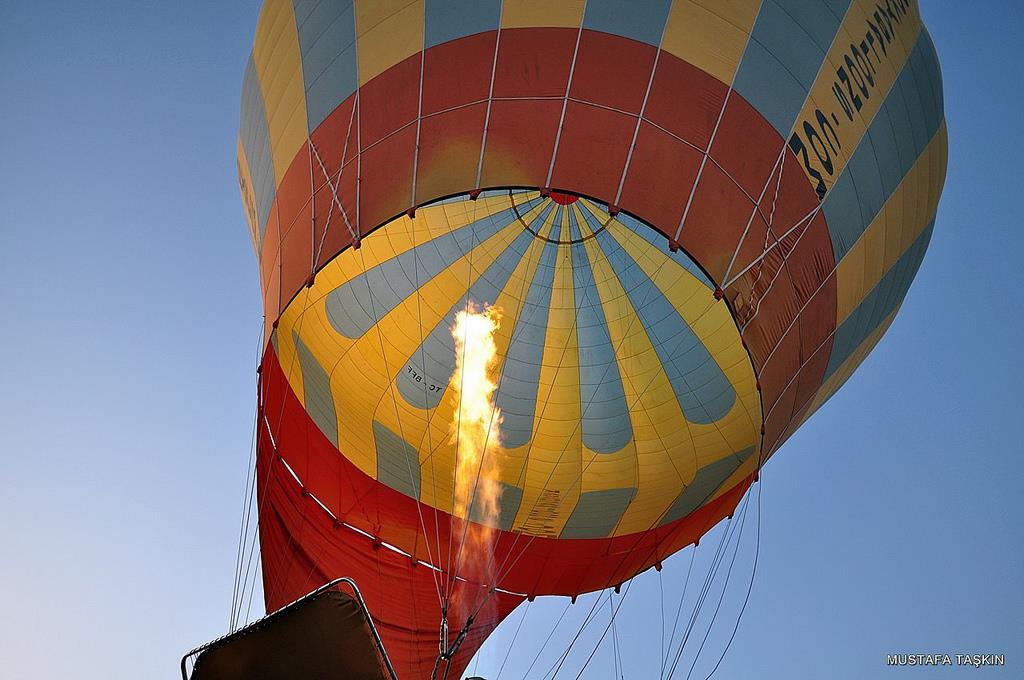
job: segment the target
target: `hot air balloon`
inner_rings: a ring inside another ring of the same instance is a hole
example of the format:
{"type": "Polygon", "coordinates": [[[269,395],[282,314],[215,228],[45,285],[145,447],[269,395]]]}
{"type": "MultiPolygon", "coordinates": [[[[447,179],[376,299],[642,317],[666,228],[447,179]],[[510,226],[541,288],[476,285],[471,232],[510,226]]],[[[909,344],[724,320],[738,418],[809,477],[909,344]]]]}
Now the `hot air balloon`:
{"type": "Polygon", "coordinates": [[[456,677],[502,618],[529,597],[577,595],[621,584],[694,542],[734,510],[767,458],[850,377],[892,322],[924,255],[933,227],[948,155],[940,73],[934,48],[913,0],[558,0],[266,0],[244,78],[238,151],[239,182],[259,266],[267,327],[259,379],[256,489],[265,605],[272,612],[338,576],[354,579],[399,678],[456,677]]]}

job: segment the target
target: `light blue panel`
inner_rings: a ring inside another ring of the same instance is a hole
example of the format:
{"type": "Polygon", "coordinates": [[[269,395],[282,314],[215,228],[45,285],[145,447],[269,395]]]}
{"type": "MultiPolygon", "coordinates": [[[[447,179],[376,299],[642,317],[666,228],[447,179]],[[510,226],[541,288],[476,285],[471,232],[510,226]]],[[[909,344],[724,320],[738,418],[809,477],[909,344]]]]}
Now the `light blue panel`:
{"type": "Polygon", "coordinates": [[[922,27],[915,50],[912,63],[918,90],[924,103],[926,121],[928,129],[937,129],[943,118],[943,103],[942,80],[937,55],[929,33],[922,27]]]}
{"type": "Polygon", "coordinates": [[[714,290],[715,286],[707,276],[693,260],[682,250],[672,252],[668,247],[667,237],[663,236],[653,228],[631,216],[621,212],[616,218],[618,222],[630,229],[653,245],[666,257],[674,261],[689,272],[710,290],[714,290]]]}
{"type": "Polygon", "coordinates": [[[374,419],[372,424],[377,458],[377,480],[391,488],[413,498],[419,498],[420,486],[420,466],[416,448],[407,442],[400,436],[374,419]]]}
{"type": "MultiPolygon", "coordinates": [[[[341,2],[333,3],[328,0],[293,0],[293,8],[296,25],[300,26],[319,10],[322,10],[324,5],[338,4],[342,4],[341,2]]],[[[351,4],[351,0],[341,0],[346,4],[351,4]]]]}
{"type": "Polygon", "coordinates": [[[849,0],[833,0],[829,2],[814,0],[763,0],[735,80],[734,88],[764,116],[783,137],[787,137],[812,86],[849,5],[849,0]]]}
{"type": "Polygon", "coordinates": [[[922,232],[915,241],[867,295],[850,315],[835,331],[831,353],[824,379],[828,379],[897,306],[903,300],[922,261],[934,227],[934,219],[922,232]]]}
{"type": "Polygon", "coordinates": [[[260,84],[252,58],[250,57],[243,82],[241,108],[240,135],[247,159],[256,200],[259,236],[262,241],[270,211],[276,194],[275,175],[269,137],[269,132],[260,84]]]}
{"type": "Polygon", "coordinates": [[[305,84],[308,129],[311,134],[330,113],[355,92],[358,82],[354,11],[352,0],[293,0],[302,60],[303,75],[305,84]]]}
{"type": "MultiPolygon", "coordinates": [[[[470,287],[465,295],[455,302],[423,342],[413,353],[396,378],[396,383],[400,393],[409,404],[416,408],[431,409],[437,406],[455,369],[455,349],[451,331],[458,312],[467,308],[467,302],[471,301],[476,304],[494,303],[505,286],[518,263],[524,256],[535,237],[529,231],[523,230],[470,287]]],[[[537,219],[543,221],[551,210],[550,206],[545,208],[537,219]]]]}
{"type": "MultiPolygon", "coordinates": [[[[347,338],[358,339],[405,299],[417,291],[417,282],[421,286],[446,269],[476,246],[516,220],[515,210],[508,208],[424,243],[376,266],[347,282],[327,295],[325,302],[327,316],[336,331],[347,338]]],[[[523,212],[530,210],[543,199],[537,198],[520,207],[523,212]]]]}
{"type": "MultiPolygon", "coordinates": [[[[575,300],[582,429],[583,443],[595,453],[614,453],[626,446],[633,438],[631,423],[614,347],[609,334],[602,304],[585,246],[576,242],[571,248],[575,300]]],[[[568,211],[571,238],[578,241],[582,237],[573,211],[568,211]]]]}
{"type": "Polygon", "coordinates": [[[504,531],[510,531],[521,504],[523,495],[523,489],[499,481],[498,518],[487,517],[484,509],[477,505],[475,493],[469,504],[467,515],[470,521],[498,528],[504,531]]]}
{"type": "Polygon", "coordinates": [[[810,37],[823,55],[828,51],[834,41],[840,25],[848,10],[851,0],[774,0],[775,4],[792,18],[810,37]]]}
{"type": "Polygon", "coordinates": [[[322,433],[337,447],[338,443],[338,427],[335,406],[328,373],[294,331],[292,335],[296,347],[303,381],[305,410],[322,433]]]}
{"type": "MultiPolygon", "coordinates": [[[[870,142],[874,152],[875,162],[880,183],[880,187],[894,187],[898,185],[903,175],[903,164],[900,154],[900,146],[895,137],[893,116],[905,115],[905,106],[896,105],[882,109],[878,114],[878,125],[873,125],[869,128],[870,142]]],[[[883,205],[886,196],[882,195],[882,202],[879,206],[883,205]]]]}
{"type": "Polygon", "coordinates": [[[599,31],[628,38],[659,47],[660,41],[671,4],[671,0],[587,0],[583,27],[590,30],[599,31]]]}
{"type": "Polygon", "coordinates": [[[425,47],[429,48],[459,38],[483,32],[497,29],[500,22],[501,4],[500,0],[425,0],[425,47]]]}
{"type": "Polygon", "coordinates": [[[807,92],[790,72],[760,43],[752,40],[747,44],[741,64],[734,83],[734,89],[742,96],[783,136],[787,135],[806,98],[807,92]]]}
{"type": "Polygon", "coordinates": [[[824,6],[817,4],[811,14],[812,24],[806,30],[793,16],[805,17],[799,14],[794,15],[784,9],[774,0],[764,0],[751,37],[768,50],[801,86],[805,94],[812,86],[828,46],[821,47],[816,40],[821,41],[824,35],[811,36],[808,29],[818,34],[828,30],[829,36],[826,40],[828,44],[838,27],[838,22],[824,6]]]}
{"type": "Polygon", "coordinates": [[[932,44],[926,32],[921,31],[915,46],[892,88],[840,176],[825,198],[823,207],[837,263],[849,251],[877,215],[887,199],[897,188],[937,132],[942,120],[941,78],[932,44]]]}
{"type": "Polygon", "coordinates": [[[750,447],[726,457],[699,469],[691,483],[687,485],[670,507],[659,524],[664,525],[683,518],[701,507],[729,477],[738,469],[740,465],[754,453],[754,447],[750,447]]]}
{"type": "MultiPolygon", "coordinates": [[[[531,438],[535,415],[540,372],[544,351],[554,276],[559,247],[557,243],[547,242],[544,246],[526,297],[519,314],[501,372],[501,376],[494,401],[503,415],[502,432],[502,443],[507,449],[525,445],[531,438]]],[[[557,241],[561,235],[560,226],[555,224],[548,236],[553,241],[557,241]]],[[[536,222],[531,227],[540,228],[536,222]]]]}
{"type": "Polygon", "coordinates": [[[911,125],[911,134],[909,138],[910,149],[912,158],[916,158],[917,150],[924,147],[929,138],[927,134],[927,126],[921,124],[927,117],[926,110],[928,106],[928,94],[920,90],[917,79],[913,74],[912,53],[903,69],[910,68],[911,72],[910,77],[898,77],[893,87],[893,92],[899,92],[910,117],[911,125]]]}
{"type": "Polygon", "coordinates": [[[923,137],[923,130],[913,123],[923,118],[922,108],[920,97],[915,88],[911,88],[908,80],[897,80],[893,87],[893,96],[901,98],[902,106],[894,106],[889,112],[889,119],[895,139],[901,167],[912,165],[915,159],[915,149],[919,147],[915,141],[916,136],[923,137]]]}
{"type": "Polygon", "coordinates": [[[607,231],[602,231],[595,238],[626,293],[661,362],[685,417],[693,423],[709,424],[725,416],[733,406],[736,396],[734,389],[707,349],[678,312],[631,257],[607,231]]]}
{"type": "Polygon", "coordinates": [[[848,252],[862,233],[865,220],[861,213],[861,206],[851,173],[843,172],[827,194],[823,207],[833,249],[838,263],[841,254],[848,252]]]}
{"type": "Polygon", "coordinates": [[[575,507],[560,535],[560,539],[582,539],[603,538],[609,536],[616,526],[636,493],[636,488],[619,488],[585,492],[581,494],[575,507]]]}
{"type": "MultiPolygon", "coordinates": [[[[858,197],[860,221],[856,223],[856,237],[860,235],[874,217],[881,209],[895,185],[891,187],[883,185],[873,142],[873,130],[878,126],[888,125],[884,118],[876,118],[872,123],[860,141],[857,152],[851,157],[843,171],[850,175],[858,197]]],[[[902,178],[902,172],[897,175],[902,178]]]]}

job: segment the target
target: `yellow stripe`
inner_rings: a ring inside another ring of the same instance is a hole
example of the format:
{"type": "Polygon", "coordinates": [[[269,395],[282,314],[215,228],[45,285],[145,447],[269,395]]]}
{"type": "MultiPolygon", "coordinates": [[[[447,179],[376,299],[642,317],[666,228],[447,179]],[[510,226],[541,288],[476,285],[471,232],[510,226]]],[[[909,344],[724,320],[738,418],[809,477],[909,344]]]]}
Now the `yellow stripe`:
{"type": "Polygon", "coordinates": [[[854,0],[851,5],[796,121],[794,132],[799,135],[807,150],[810,168],[802,161],[801,166],[813,186],[818,186],[818,178],[812,175],[812,168],[819,172],[827,190],[837,180],[891,89],[914,46],[921,24],[916,3],[912,3],[907,15],[893,25],[892,39],[886,45],[884,55],[877,38],[867,57],[873,72],[874,85],[865,84],[867,96],[858,87],[852,70],[846,61],[847,56],[856,64],[852,56],[851,44],[860,52],[860,43],[866,39],[866,31],[870,32],[869,23],[878,25],[873,16],[877,8],[875,0],[854,0]],[[805,123],[815,130],[818,136],[817,147],[831,162],[831,172],[819,161],[805,128],[805,123]],[[846,74],[848,86],[837,75],[840,68],[846,74]],[[852,100],[858,97],[862,107],[857,111],[852,100]],[[840,98],[849,102],[849,108],[843,108],[840,98]],[[846,110],[853,112],[851,121],[846,110]]]}
{"type": "Polygon", "coordinates": [[[675,0],[669,14],[662,49],[698,67],[724,83],[731,83],[748,40],[761,3],[760,0],[675,0]]]}
{"type": "Polygon", "coordinates": [[[501,23],[502,28],[541,27],[567,27],[576,28],[581,26],[585,0],[559,0],[555,2],[548,0],[504,0],[501,23]]]}
{"type": "Polygon", "coordinates": [[[357,38],[359,82],[363,85],[392,66],[422,50],[424,37],[424,0],[356,0],[355,7],[357,38]]]}
{"type": "Polygon", "coordinates": [[[292,2],[288,0],[267,0],[258,22],[253,52],[253,58],[263,94],[275,172],[275,179],[278,186],[300,147],[307,141],[307,124],[301,56],[292,2]]]}
{"type": "Polygon", "coordinates": [[[620,521],[616,533],[631,533],[649,528],[666,506],[666,501],[678,494],[682,484],[690,482],[697,471],[693,437],[660,360],[617,277],[594,239],[589,239],[583,243],[588,254],[605,316],[610,339],[616,351],[618,365],[633,430],[634,472],[637,493],[620,521]]]}
{"type": "Polygon", "coordinates": [[[837,268],[837,327],[846,319],[892,267],[935,216],[946,170],[947,146],[946,127],[944,122],[921,156],[893,194],[889,196],[882,209],[865,232],[844,257],[837,268]]]}
{"type": "Polygon", "coordinates": [[[534,418],[534,434],[526,471],[523,498],[513,528],[522,528],[534,534],[556,536],[561,532],[580,495],[581,449],[579,373],[573,274],[570,246],[560,244],[557,255],[542,364],[539,378],[537,406],[534,418]]]}

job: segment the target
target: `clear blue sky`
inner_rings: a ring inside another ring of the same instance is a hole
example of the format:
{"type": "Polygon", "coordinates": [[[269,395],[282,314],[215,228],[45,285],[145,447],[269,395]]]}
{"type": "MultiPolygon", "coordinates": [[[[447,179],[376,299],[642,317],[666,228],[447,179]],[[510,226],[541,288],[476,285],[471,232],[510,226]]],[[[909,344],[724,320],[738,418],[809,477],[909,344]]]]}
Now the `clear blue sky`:
{"type": "MultiPolygon", "coordinates": [[[[0,4],[0,352],[0,650],[4,677],[174,678],[182,651],[226,631],[254,399],[254,366],[260,318],[256,271],[236,185],[234,160],[240,85],[258,11],[257,1],[90,2],[3,0],[0,4]]],[[[718,677],[811,678],[942,677],[971,672],[978,677],[1024,678],[1024,447],[1021,443],[1023,232],[1020,223],[1022,5],[1016,0],[990,0],[974,5],[922,0],[943,67],[950,148],[949,172],[932,245],[900,315],[884,340],[846,387],[783,448],[762,473],[760,557],[750,603],[718,677]],[[888,669],[884,655],[897,652],[1004,653],[1004,669],[888,669]]],[[[629,677],[648,678],[660,652],[658,580],[645,574],[625,602],[617,629],[629,677]]],[[[718,625],[730,632],[750,574],[756,511],[752,506],[718,625]]],[[[565,605],[536,603],[519,638],[533,651],[565,605]]],[[[519,616],[516,612],[483,654],[479,671],[493,677],[519,616]]],[[[667,600],[674,611],[689,552],[670,562],[663,577],[667,600]]],[[[703,678],[723,648],[723,634],[710,637],[693,676],[703,678]]],[[[604,645],[593,662],[594,677],[611,677],[612,646],[604,645]]],[[[503,678],[522,672],[533,653],[516,652],[503,678]]],[[[590,601],[570,609],[564,623],[578,627],[590,601]]],[[[697,565],[714,551],[713,538],[702,543],[697,565]]]]}

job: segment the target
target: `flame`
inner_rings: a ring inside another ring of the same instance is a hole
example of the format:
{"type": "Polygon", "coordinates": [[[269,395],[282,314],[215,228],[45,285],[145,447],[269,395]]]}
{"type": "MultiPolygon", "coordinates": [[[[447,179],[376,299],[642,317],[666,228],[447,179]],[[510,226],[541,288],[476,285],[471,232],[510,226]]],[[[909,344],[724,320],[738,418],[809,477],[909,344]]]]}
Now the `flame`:
{"type": "Polygon", "coordinates": [[[467,520],[471,518],[482,527],[469,525],[465,532],[465,544],[460,551],[458,560],[460,568],[465,562],[475,562],[481,553],[488,554],[493,538],[493,528],[498,526],[501,487],[498,481],[497,449],[500,437],[501,415],[493,400],[497,386],[495,377],[498,361],[495,334],[500,325],[501,311],[493,306],[477,307],[471,303],[467,309],[459,312],[452,330],[455,343],[456,365],[454,376],[454,410],[450,439],[456,450],[454,515],[467,520]]]}

